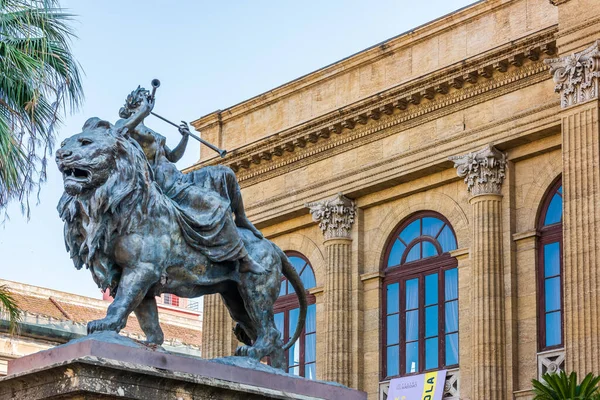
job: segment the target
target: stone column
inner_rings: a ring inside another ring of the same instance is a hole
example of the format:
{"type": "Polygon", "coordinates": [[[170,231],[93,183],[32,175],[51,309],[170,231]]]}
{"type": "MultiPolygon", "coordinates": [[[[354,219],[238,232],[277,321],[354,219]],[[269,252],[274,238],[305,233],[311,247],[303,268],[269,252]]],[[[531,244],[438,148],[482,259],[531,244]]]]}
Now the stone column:
{"type": "Polygon", "coordinates": [[[479,151],[462,156],[452,158],[458,170],[458,175],[465,178],[468,190],[471,194],[472,213],[472,247],[471,251],[472,263],[472,384],[471,399],[502,400],[509,398],[506,391],[505,340],[504,278],[503,269],[501,207],[501,186],[505,176],[506,156],[490,145],[479,151]]]}
{"type": "Polygon", "coordinates": [[[351,230],[354,220],[356,209],[354,202],[339,193],[335,198],[319,202],[309,203],[307,206],[323,232],[327,259],[324,294],[325,312],[325,320],[323,336],[325,340],[325,349],[323,371],[323,380],[334,381],[349,386],[350,384],[352,363],[351,350],[352,329],[351,320],[351,290],[352,286],[351,277],[351,230]]]}
{"type": "Polygon", "coordinates": [[[202,357],[208,359],[233,355],[238,344],[237,340],[233,333],[233,321],[219,294],[209,295],[204,297],[203,321],[202,342],[202,357]]]}
{"type": "Polygon", "coordinates": [[[600,186],[600,150],[599,103],[598,98],[600,67],[600,44],[598,41],[581,52],[548,61],[556,84],[556,91],[560,93],[562,113],[563,189],[563,209],[564,339],[567,372],[575,371],[580,377],[590,372],[598,373],[600,369],[600,186]]]}

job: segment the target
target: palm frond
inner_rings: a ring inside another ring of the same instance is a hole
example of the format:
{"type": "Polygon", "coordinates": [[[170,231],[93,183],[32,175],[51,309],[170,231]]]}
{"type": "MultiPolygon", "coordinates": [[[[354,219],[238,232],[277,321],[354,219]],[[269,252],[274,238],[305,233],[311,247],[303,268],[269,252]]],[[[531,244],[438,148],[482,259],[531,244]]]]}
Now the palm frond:
{"type": "Polygon", "coordinates": [[[10,201],[17,200],[29,211],[28,195],[46,179],[45,169],[47,158],[53,151],[56,125],[60,123],[63,111],[76,111],[83,101],[81,68],[71,53],[70,42],[75,36],[70,24],[74,16],[61,9],[58,0],[0,0],[0,147],[0,196],[0,210],[10,201]]]}
{"type": "Polygon", "coordinates": [[[10,292],[6,286],[0,286],[0,315],[4,314],[7,316],[10,326],[10,332],[13,333],[15,332],[21,319],[21,312],[15,300],[10,292]]]}
{"type": "Polygon", "coordinates": [[[586,376],[580,384],[578,384],[577,373],[573,372],[568,376],[563,370],[555,374],[543,374],[542,381],[532,380],[533,390],[535,395],[534,400],[600,400],[599,388],[600,378],[590,373],[586,376]]]}

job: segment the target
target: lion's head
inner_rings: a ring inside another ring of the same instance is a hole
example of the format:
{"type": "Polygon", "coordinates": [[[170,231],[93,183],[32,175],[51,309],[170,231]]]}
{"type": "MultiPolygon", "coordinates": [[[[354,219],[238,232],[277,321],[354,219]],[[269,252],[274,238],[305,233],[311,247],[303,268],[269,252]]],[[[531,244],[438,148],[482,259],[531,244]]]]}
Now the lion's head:
{"type": "Polygon", "coordinates": [[[72,196],[85,194],[103,185],[114,170],[116,165],[117,136],[113,133],[112,126],[106,121],[95,118],[87,121],[81,132],[63,141],[60,148],[56,153],[56,161],[59,169],[63,175],[63,182],[66,193],[72,196]]]}
{"type": "Polygon", "coordinates": [[[58,206],[61,218],[65,223],[65,244],[77,269],[85,265],[91,269],[97,284],[103,288],[110,287],[114,289],[118,283],[119,271],[115,269],[111,258],[107,253],[113,238],[130,230],[133,224],[142,219],[142,215],[153,203],[152,199],[157,197],[152,178],[152,173],[142,150],[136,142],[116,129],[108,122],[92,117],[85,124],[81,132],[65,140],[56,154],[57,167],[62,172],[65,192],[58,206]]]}

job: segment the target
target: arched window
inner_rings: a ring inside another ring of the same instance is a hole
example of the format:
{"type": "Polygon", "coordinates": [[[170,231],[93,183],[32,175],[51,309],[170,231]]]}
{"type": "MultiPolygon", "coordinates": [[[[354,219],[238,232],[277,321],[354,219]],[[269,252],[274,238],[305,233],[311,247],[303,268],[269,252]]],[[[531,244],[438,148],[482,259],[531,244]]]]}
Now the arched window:
{"type": "Polygon", "coordinates": [[[562,182],[559,178],[549,190],[541,206],[538,223],[539,238],[538,267],[538,338],[540,351],[563,347],[563,330],[562,255],[563,248],[562,221],[563,202],[562,197],[562,182]]]}
{"type": "Polygon", "coordinates": [[[447,253],[457,248],[456,237],[452,228],[446,219],[438,213],[430,212],[421,212],[400,224],[389,241],[384,262],[385,274],[383,289],[383,374],[383,379],[457,366],[459,362],[458,355],[458,280],[457,261],[447,253]]]}
{"type": "MultiPolygon", "coordinates": [[[[315,276],[312,267],[309,262],[302,254],[295,252],[285,252],[299,275],[307,292],[308,309],[304,331],[299,339],[288,351],[286,355],[287,365],[287,372],[311,379],[316,379],[316,313],[315,296],[308,293],[308,289],[316,286],[315,276]]],[[[299,304],[297,296],[291,284],[284,278],[281,283],[281,287],[279,297],[274,306],[275,316],[275,322],[286,343],[293,335],[297,324],[299,313],[299,304]]]]}

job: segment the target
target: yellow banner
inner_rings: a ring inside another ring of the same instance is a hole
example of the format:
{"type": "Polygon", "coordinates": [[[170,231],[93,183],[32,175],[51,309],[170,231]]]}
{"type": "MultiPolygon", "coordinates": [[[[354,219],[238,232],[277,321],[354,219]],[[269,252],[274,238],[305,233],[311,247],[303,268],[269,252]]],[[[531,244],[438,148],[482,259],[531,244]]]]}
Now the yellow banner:
{"type": "Polygon", "coordinates": [[[438,379],[438,371],[433,372],[425,373],[423,392],[422,396],[422,400],[433,400],[436,392],[436,388],[438,379]]]}

